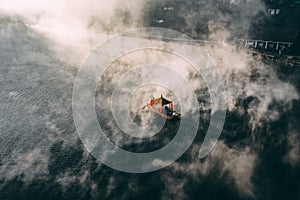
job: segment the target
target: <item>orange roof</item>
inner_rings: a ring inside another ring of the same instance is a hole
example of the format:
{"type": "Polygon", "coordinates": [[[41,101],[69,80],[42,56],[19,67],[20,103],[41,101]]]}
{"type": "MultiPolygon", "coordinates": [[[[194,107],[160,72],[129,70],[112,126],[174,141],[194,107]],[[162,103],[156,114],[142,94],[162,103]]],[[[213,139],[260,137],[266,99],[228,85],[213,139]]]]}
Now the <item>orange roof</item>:
{"type": "Polygon", "coordinates": [[[163,106],[171,103],[173,102],[166,99],[162,97],[164,96],[160,95],[162,96],[156,99],[153,99],[151,100],[153,104],[154,105],[158,105],[163,106]]]}

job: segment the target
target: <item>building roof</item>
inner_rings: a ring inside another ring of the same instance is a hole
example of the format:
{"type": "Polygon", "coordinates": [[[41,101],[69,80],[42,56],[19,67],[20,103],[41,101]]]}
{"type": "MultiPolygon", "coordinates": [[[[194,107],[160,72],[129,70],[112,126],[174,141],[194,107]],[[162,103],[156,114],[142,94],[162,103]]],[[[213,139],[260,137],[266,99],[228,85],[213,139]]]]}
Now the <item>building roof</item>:
{"type": "Polygon", "coordinates": [[[158,105],[163,106],[171,103],[173,102],[166,99],[162,97],[164,96],[160,95],[162,96],[156,99],[152,99],[153,106],[154,105],[158,105]]]}

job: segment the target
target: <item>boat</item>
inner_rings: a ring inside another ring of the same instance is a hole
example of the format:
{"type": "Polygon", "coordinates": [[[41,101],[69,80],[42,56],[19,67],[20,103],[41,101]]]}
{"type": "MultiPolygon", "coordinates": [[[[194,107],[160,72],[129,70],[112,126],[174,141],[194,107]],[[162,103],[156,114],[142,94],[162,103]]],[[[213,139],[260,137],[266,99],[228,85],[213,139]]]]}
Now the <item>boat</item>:
{"type": "Polygon", "coordinates": [[[154,99],[156,98],[151,99],[147,105],[143,107],[143,109],[147,107],[149,110],[169,120],[178,119],[182,118],[181,117],[181,114],[175,111],[174,108],[174,103],[171,101],[164,98],[162,94],[161,97],[154,99]]]}

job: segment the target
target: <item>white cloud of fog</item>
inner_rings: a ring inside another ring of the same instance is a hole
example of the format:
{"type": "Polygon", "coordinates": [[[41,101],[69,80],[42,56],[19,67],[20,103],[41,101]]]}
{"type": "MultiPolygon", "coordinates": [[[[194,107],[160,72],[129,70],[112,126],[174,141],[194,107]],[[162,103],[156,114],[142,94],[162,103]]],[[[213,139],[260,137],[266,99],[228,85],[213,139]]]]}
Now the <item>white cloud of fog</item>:
{"type": "MultiPolygon", "coordinates": [[[[180,76],[187,80],[188,80],[189,70],[192,66],[190,64],[178,57],[169,53],[163,51],[149,50],[141,50],[123,56],[111,64],[103,76],[102,81],[98,84],[99,91],[96,96],[96,107],[105,110],[101,111],[101,116],[106,116],[111,108],[111,101],[110,94],[114,89],[115,84],[121,79],[124,74],[134,68],[148,64],[169,66],[171,70],[175,71],[180,76]],[[106,111],[104,108],[108,109],[107,114],[102,113],[106,111]]],[[[191,110],[195,109],[186,96],[186,89],[184,85],[182,85],[165,71],[162,71],[166,73],[155,73],[157,74],[156,78],[164,81],[170,85],[176,86],[177,90],[172,92],[163,86],[156,84],[139,85],[135,91],[129,91],[128,87],[119,88],[120,92],[125,93],[129,93],[130,98],[131,98],[128,106],[132,115],[132,119],[136,116],[140,116],[141,124],[148,124],[154,121],[155,116],[144,109],[142,112],[141,108],[148,104],[150,99],[160,97],[161,93],[166,98],[172,100],[174,103],[176,110],[180,111],[181,108],[176,95],[180,94],[186,99],[185,103],[190,111],[191,110]]],[[[133,141],[130,140],[124,140],[119,130],[115,126],[115,124],[108,122],[110,129],[113,133],[114,140],[118,145],[129,144],[133,141]]],[[[149,71],[145,70],[130,74],[131,80],[141,79],[141,73],[145,76],[150,76],[146,73],[149,71]]],[[[204,83],[200,78],[196,81],[191,81],[191,85],[196,89],[199,88],[199,84],[205,87],[204,83]]],[[[125,112],[128,99],[124,99],[124,107],[119,108],[125,112]]],[[[168,47],[168,43],[163,43],[167,49],[168,47]]],[[[144,42],[144,39],[138,39],[138,41],[144,42]]],[[[143,140],[137,140],[136,142],[143,142],[143,140]]],[[[153,127],[157,124],[152,123],[153,127]]],[[[140,134],[145,134],[147,133],[140,132],[140,134]]],[[[154,66],[152,70],[156,70],[154,66]]],[[[151,67],[148,69],[152,69],[152,65],[151,67]]]]}
{"type": "MultiPolygon", "coordinates": [[[[34,0],[22,1],[11,1],[7,2],[2,0],[0,9],[8,13],[19,15],[26,18],[31,27],[52,39],[57,45],[58,54],[61,58],[70,62],[74,61],[78,65],[93,47],[109,36],[105,33],[120,31],[124,31],[134,27],[138,27],[142,25],[143,10],[144,2],[138,0],[132,1],[122,1],[118,0],[108,1],[98,1],[94,0],[82,1],[78,0],[74,1],[67,0],[63,1],[38,1],[34,0]],[[126,22],[126,12],[129,12],[130,17],[130,22],[126,22]],[[117,13],[122,13],[119,17],[117,13]]],[[[279,115],[278,111],[269,109],[269,105],[275,101],[288,105],[291,100],[298,98],[298,94],[293,86],[278,80],[275,73],[270,67],[252,59],[242,51],[237,51],[234,47],[229,44],[224,45],[224,41],[235,33],[233,32],[228,32],[221,23],[216,22],[215,17],[210,20],[209,24],[210,40],[219,41],[216,45],[204,47],[219,67],[227,82],[228,92],[228,106],[229,110],[233,110],[236,104],[236,100],[241,97],[245,97],[254,96],[258,98],[258,103],[252,103],[248,109],[251,116],[251,124],[254,126],[260,125],[261,120],[273,121],[277,119],[279,115]],[[256,81],[251,81],[250,78],[254,71],[258,76],[256,81]]],[[[245,26],[250,22],[253,16],[263,9],[263,5],[257,1],[246,8],[242,7],[241,17],[245,26]],[[252,8],[256,12],[249,12],[252,8]]],[[[210,6],[207,12],[198,14],[197,15],[211,16],[211,10],[215,10],[219,8],[210,6]]],[[[193,11],[189,15],[185,16],[187,22],[194,24],[193,11]]],[[[227,14],[218,12],[220,16],[227,14]]]]}
{"type": "Polygon", "coordinates": [[[106,33],[115,33],[132,28],[141,26],[143,4],[147,1],[135,0],[128,1],[116,0],[107,1],[105,0],[59,0],[49,1],[27,0],[14,0],[10,1],[4,0],[0,0],[0,11],[10,15],[16,15],[25,18],[29,26],[53,40],[56,45],[56,51],[59,51],[59,54],[64,54],[60,57],[68,62],[72,62],[78,65],[94,47],[108,37],[111,37],[106,33]]]}
{"type": "MultiPolygon", "coordinates": [[[[101,192],[103,192],[104,191],[99,191],[99,187],[97,181],[93,180],[91,172],[90,167],[91,162],[90,155],[87,151],[84,151],[82,157],[80,161],[80,163],[84,163],[86,164],[81,166],[80,170],[75,173],[71,170],[66,170],[62,172],[55,176],[55,181],[61,185],[64,191],[65,191],[71,188],[75,185],[79,185],[81,190],[82,194],[89,192],[93,199],[98,199],[101,192]]],[[[94,165],[94,171],[99,171],[102,165],[95,163],[98,165],[94,165]]],[[[101,175],[105,176],[105,173],[101,175]]]]}
{"type": "Polygon", "coordinates": [[[161,178],[166,186],[166,187],[163,193],[162,194],[162,198],[163,200],[172,199],[176,200],[187,199],[187,194],[185,193],[185,189],[184,187],[187,183],[188,179],[186,178],[178,179],[169,174],[165,173],[167,174],[163,174],[161,178]]]}
{"type": "Polygon", "coordinates": [[[17,176],[18,178],[26,183],[30,183],[32,180],[36,179],[40,179],[47,178],[49,174],[48,169],[49,160],[49,156],[47,152],[45,152],[40,149],[34,149],[34,150],[24,153],[17,152],[16,149],[9,157],[5,157],[2,161],[2,163],[0,166],[0,179],[7,181],[14,180],[17,176]]]}
{"type": "MultiPolygon", "coordinates": [[[[107,33],[114,33],[123,31],[127,29],[141,26],[142,9],[144,1],[125,1],[117,0],[105,1],[90,0],[86,1],[72,0],[59,1],[61,0],[45,1],[32,0],[24,1],[10,1],[0,0],[0,10],[9,15],[17,15],[26,19],[27,26],[49,38],[54,42],[57,55],[62,59],[78,65],[93,47],[108,37],[107,33]],[[123,13],[130,10],[129,22],[126,22],[125,15],[117,15],[121,8],[123,13]]],[[[238,50],[229,43],[223,43],[230,35],[225,29],[220,32],[212,27],[210,39],[220,41],[214,46],[205,46],[204,48],[214,60],[227,83],[228,94],[228,107],[230,111],[237,109],[236,104],[239,97],[246,98],[253,95],[259,101],[252,101],[247,110],[251,117],[250,123],[254,126],[260,125],[262,120],[271,121],[278,119],[280,112],[274,108],[269,107],[274,101],[288,108],[292,100],[299,98],[297,91],[291,84],[280,81],[272,68],[254,60],[241,50],[238,50]],[[250,77],[254,72],[257,76],[253,82],[250,77]]],[[[258,160],[257,155],[251,152],[250,148],[237,149],[228,147],[220,141],[210,155],[202,162],[196,158],[190,163],[180,163],[176,162],[168,168],[173,172],[179,172],[196,178],[207,175],[212,172],[213,167],[217,166],[221,169],[220,178],[232,179],[237,189],[244,195],[253,196],[253,188],[251,178],[258,160]],[[222,176],[228,172],[228,177],[222,176]]],[[[3,158],[0,168],[0,179],[11,180],[19,175],[25,181],[30,183],[35,177],[48,177],[49,154],[39,149],[33,149],[26,153],[13,152],[11,156],[3,158]]],[[[80,182],[83,186],[88,181],[94,192],[98,186],[88,179],[90,175],[84,167],[77,176],[68,172],[60,174],[56,181],[66,187],[73,182],[80,182]]],[[[162,178],[166,184],[166,195],[170,194],[174,195],[179,192],[179,197],[185,197],[184,184],[188,182],[188,177],[180,182],[172,177],[172,173],[166,173],[162,178]]],[[[46,117],[44,125],[55,134],[47,136],[50,144],[57,142],[57,137],[74,145],[76,140],[72,140],[72,136],[63,136],[62,132],[66,131],[57,126],[58,121],[50,120],[46,117]]],[[[32,47],[26,47],[23,53],[30,56],[18,59],[12,58],[17,65],[27,65],[31,63],[44,66],[45,62],[52,63],[50,58],[45,61],[44,57],[37,56],[38,48],[31,53],[27,51],[32,47]]],[[[293,165],[299,162],[299,144],[295,142],[296,134],[291,133],[289,137],[290,150],[285,157],[286,161],[293,165]]],[[[181,66],[184,64],[168,57],[164,59],[175,66],[181,66]]],[[[6,40],[8,44],[7,48],[17,52],[18,47],[11,45],[15,42],[6,40]]],[[[114,188],[114,181],[112,178],[107,189],[109,194],[114,188]]],[[[58,109],[54,111],[61,114],[62,107],[54,106],[50,109],[58,109]]],[[[204,87],[198,82],[193,82],[193,87],[204,87]]],[[[117,77],[115,71],[111,71],[112,79],[117,77]]],[[[194,151],[198,153],[200,147],[196,146],[194,151]]],[[[20,38],[15,37],[15,41],[20,41],[20,38]]],[[[157,59],[164,58],[161,54],[157,59]]],[[[19,34],[24,34],[22,28],[19,34]]],[[[26,40],[21,44],[27,45],[26,40]]],[[[126,61],[137,57],[133,56],[126,61]]],[[[41,119],[39,114],[35,117],[41,119]]],[[[5,53],[7,49],[1,49],[5,53]]],[[[70,80],[65,80],[72,82],[73,76],[70,80]]],[[[63,115],[67,115],[65,110],[63,115]]],[[[116,138],[121,142],[121,138],[116,138]]],[[[12,54],[7,56],[16,56],[12,54]]],[[[137,56],[141,59],[145,58],[137,56]]]]}
{"type": "Polygon", "coordinates": [[[277,120],[280,114],[277,108],[271,108],[270,106],[274,103],[279,103],[284,110],[292,108],[291,107],[292,100],[299,99],[299,95],[294,85],[280,80],[272,67],[265,64],[260,60],[257,60],[247,54],[244,49],[239,49],[228,42],[226,42],[227,35],[230,34],[223,28],[219,27],[214,34],[213,39],[218,42],[204,47],[205,49],[212,58],[226,81],[227,93],[227,104],[229,112],[240,108],[236,106],[239,99],[245,99],[248,97],[254,97],[258,99],[253,101],[248,106],[247,111],[251,117],[250,123],[252,127],[261,126],[263,121],[269,122],[277,120]]]}
{"type": "Polygon", "coordinates": [[[191,162],[180,163],[176,162],[168,167],[170,171],[163,176],[162,179],[166,184],[168,195],[173,193],[177,193],[181,196],[186,196],[185,192],[179,183],[183,183],[188,181],[192,178],[201,182],[203,177],[205,177],[212,173],[217,173],[218,177],[222,180],[226,182],[233,182],[235,188],[237,188],[240,193],[240,195],[245,196],[254,197],[254,188],[252,182],[252,177],[256,166],[259,162],[257,155],[254,153],[247,147],[243,149],[234,148],[230,148],[223,143],[224,142],[219,141],[210,154],[202,161],[196,159],[199,148],[198,145],[193,146],[191,162]],[[172,177],[172,175],[177,173],[181,173],[185,175],[182,181],[172,177]],[[220,171],[216,172],[215,169],[220,169],[220,171]]]}
{"type": "Polygon", "coordinates": [[[298,132],[295,130],[291,130],[288,134],[288,151],[284,157],[284,162],[285,162],[291,165],[291,166],[295,166],[299,164],[300,158],[300,143],[299,132],[298,132]]]}

